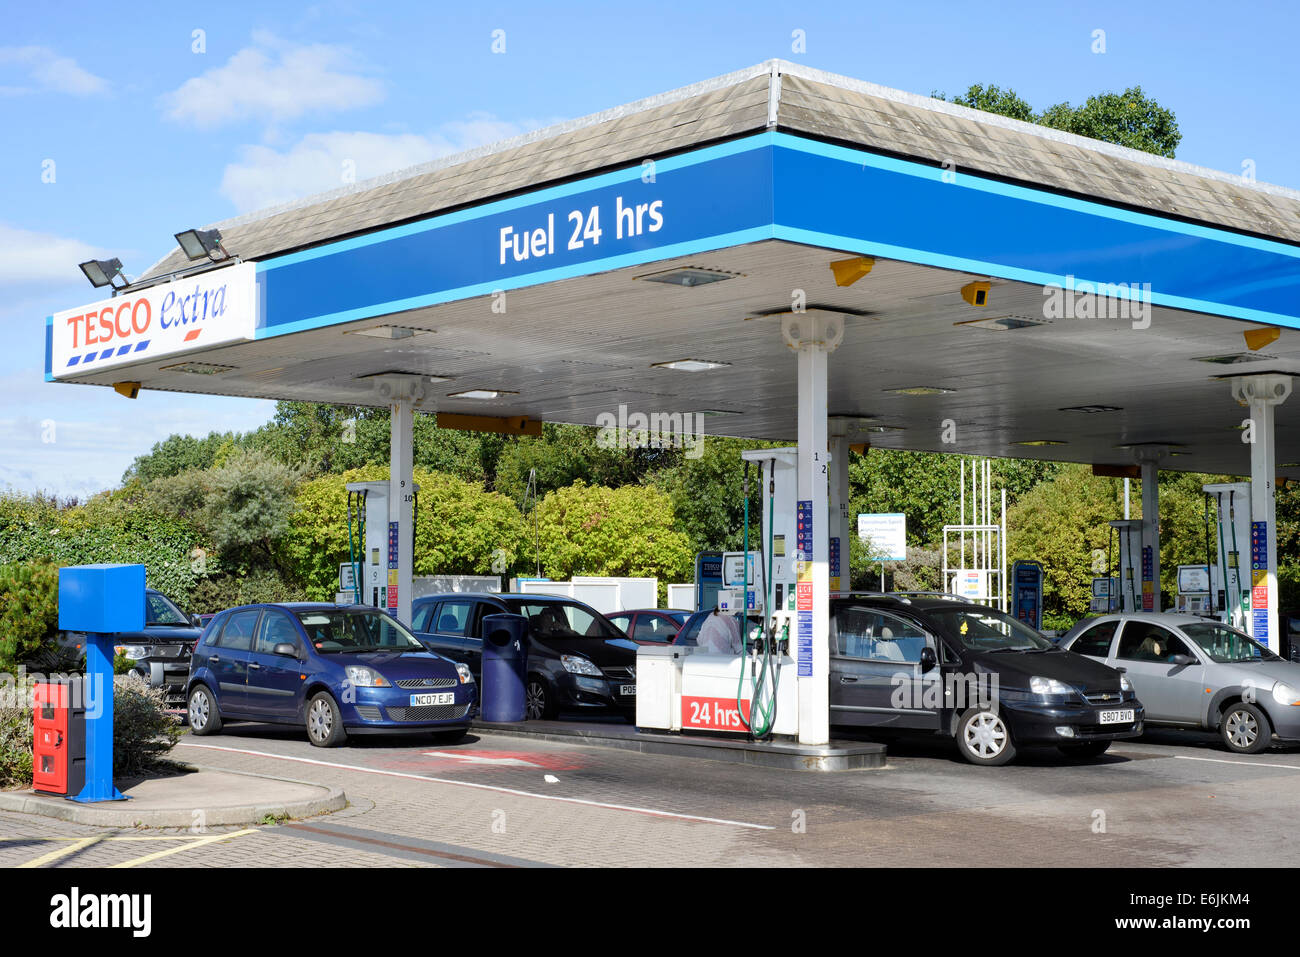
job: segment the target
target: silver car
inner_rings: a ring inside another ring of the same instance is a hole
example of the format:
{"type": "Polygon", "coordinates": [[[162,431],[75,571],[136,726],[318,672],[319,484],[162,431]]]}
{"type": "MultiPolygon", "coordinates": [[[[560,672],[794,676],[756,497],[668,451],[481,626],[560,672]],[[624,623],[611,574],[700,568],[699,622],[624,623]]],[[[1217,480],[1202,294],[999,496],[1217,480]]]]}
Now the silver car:
{"type": "Polygon", "coordinates": [[[1145,709],[1147,724],[1217,730],[1227,748],[1238,753],[1258,753],[1276,742],[1300,742],[1300,664],[1286,661],[1240,631],[1213,620],[1175,613],[1131,613],[1107,615],[1078,622],[1060,641],[1060,646],[1126,672],[1145,709]]]}

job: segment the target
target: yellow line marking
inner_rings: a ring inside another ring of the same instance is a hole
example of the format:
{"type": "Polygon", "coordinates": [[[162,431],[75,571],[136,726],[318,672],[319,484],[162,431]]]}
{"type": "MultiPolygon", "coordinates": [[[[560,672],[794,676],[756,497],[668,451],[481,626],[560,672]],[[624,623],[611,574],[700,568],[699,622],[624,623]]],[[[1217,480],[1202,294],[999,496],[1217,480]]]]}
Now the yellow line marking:
{"type": "Polygon", "coordinates": [[[173,854],[247,834],[256,832],[256,828],[246,828],[238,831],[211,835],[188,842],[182,846],[175,847],[151,853],[138,858],[112,865],[115,868],[130,868],[156,860],[173,854]]]}
{"type": "Polygon", "coordinates": [[[77,840],[64,847],[51,851],[28,862],[17,866],[21,868],[36,868],[95,844],[103,839],[99,836],[92,836],[77,840]]]}

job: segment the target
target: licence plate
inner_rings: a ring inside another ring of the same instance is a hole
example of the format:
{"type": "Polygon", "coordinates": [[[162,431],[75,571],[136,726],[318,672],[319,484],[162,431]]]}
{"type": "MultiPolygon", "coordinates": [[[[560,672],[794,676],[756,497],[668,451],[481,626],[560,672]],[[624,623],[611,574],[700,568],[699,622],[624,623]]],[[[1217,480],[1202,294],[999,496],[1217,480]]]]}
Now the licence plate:
{"type": "Polygon", "coordinates": [[[410,695],[410,706],[447,705],[454,703],[454,692],[446,692],[444,693],[434,693],[414,694],[410,695]]]}
{"type": "Polygon", "coordinates": [[[1104,724],[1127,723],[1132,723],[1135,718],[1135,711],[1131,710],[1124,710],[1102,711],[1099,716],[1099,723],[1104,724]]]}
{"type": "Polygon", "coordinates": [[[636,687],[635,683],[630,685],[620,685],[620,694],[624,696],[634,696],[636,693],[636,687]]]}

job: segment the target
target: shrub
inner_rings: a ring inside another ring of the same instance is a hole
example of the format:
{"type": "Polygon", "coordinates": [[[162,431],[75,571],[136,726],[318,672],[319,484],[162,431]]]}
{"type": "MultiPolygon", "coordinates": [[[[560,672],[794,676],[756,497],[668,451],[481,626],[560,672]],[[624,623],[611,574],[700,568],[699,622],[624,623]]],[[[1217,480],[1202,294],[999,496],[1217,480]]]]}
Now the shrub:
{"type": "Polygon", "coordinates": [[[0,564],[0,671],[15,673],[18,665],[53,648],[58,619],[58,566],[42,562],[0,564]]]}
{"type": "Polygon", "coordinates": [[[181,729],[175,717],[166,711],[165,695],[163,689],[150,687],[137,673],[116,676],[114,687],[114,776],[135,776],[156,766],[172,748],[180,737],[181,729]]]}
{"type": "Polygon", "coordinates": [[[31,709],[27,706],[26,695],[13,693],[4,688],[4,694],[0,698],[0,789],[24,788],[30,786],[32,778],[33,718],[31,709]]]}

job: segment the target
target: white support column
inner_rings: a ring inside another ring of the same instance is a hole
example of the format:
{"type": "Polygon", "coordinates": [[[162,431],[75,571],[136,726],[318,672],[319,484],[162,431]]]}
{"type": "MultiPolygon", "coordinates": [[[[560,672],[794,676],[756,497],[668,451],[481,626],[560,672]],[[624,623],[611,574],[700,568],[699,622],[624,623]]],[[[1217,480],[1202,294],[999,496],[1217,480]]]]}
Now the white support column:
{"type": "Polygon", "coordinates": [[[830,468],[827,435],[827,358],[843,338],[843,322],[839,316],[792,314],[782,319],[782,333],[787,345],[798,352],[798,488],[797,517],[803,525],[803,561],[796,567],[796,626],[792,649],[799,667],[799,742],[818,746],[829,742],[829,616],[828,519],[830,468]]]}
{"type": "Polygon", "coordinates": [[[1159,612],[1163,611],[1161,599],[1158,466],[1165,449],[1144,449],[1139,452],[1137,457],[1141,470],[1142,494],[1142,553],[1139,559],[1142,581],[1141,610],[1159,612]]]}
{"type": "Polygon", "coordinates": [[[413,479],[413,437],[414,405],[423,398],[424,390],[417,377],[392,376],[380,381],[377,386],[381,395],[389,400],[390,420],[390,471],[388,505],[388,553],[384,556],[387,573],[387,610],[408,627],[411,621],[415,485],[413,479]]]}
{"type": "Polygon", "coordinates": [[[828,423],[830,460],[829,505],[828,514],[830,524],[828,528],[831,559],[838,557],[838,562],[831,560],[829,570],[829,589],[831,594],[846,593],[850,591],[850,507],[848,473],[849,455],[849,443],[847,438],[848,422],[841,418],[830,418],[828,423]]]}
{"type": "Polygon", "coordinates": [[[1275,496],[1276,464],[1274,424],[1275,408],[1289,397],[1292,387],[1291,378],[1285,375],[1269,374],[1234,378],[1232,382],[1233,393],[1238,402],[1249,407],[1250,418],[1247,424],[1251,463],[1251,520],[1250,563],[1251,609],[1247,624],[1251,635],[1277,653],[1282,652],[1278,624],[1278,597],[1275,496]]]}

